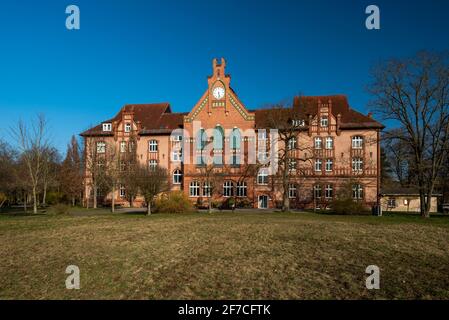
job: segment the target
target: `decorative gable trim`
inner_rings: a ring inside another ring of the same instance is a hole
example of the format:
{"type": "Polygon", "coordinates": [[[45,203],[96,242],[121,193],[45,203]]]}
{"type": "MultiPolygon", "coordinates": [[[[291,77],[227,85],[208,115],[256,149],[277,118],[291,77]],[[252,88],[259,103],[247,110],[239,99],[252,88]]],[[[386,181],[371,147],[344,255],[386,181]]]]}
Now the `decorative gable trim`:
{"type": "Polygon", "coordinates": [[[241,115],[245,120],[255,120],[255,119],[254,115],[249,115],[246,111],[234,98],[229,92],[228,95],[228,96],[231,103],[234,107],[241,115]]]}
{"type": "Polygon", "coordinates": [[[185,122],[189,123],[192,122],[201,111],[207,103],[208,102],[208,98],[206,97],[201,103],[195,111],[194,110],[190,117],[187,116],[185,119],[185,122]]]}

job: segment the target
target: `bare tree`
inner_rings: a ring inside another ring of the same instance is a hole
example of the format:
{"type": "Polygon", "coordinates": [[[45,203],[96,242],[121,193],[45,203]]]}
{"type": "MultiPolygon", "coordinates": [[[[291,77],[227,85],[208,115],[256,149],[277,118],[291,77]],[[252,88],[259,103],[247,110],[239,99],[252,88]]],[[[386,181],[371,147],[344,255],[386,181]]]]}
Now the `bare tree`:
{"type": "Polygon", "coordinates": [[[198,180],[202,186],[203,190],[207,190],[204,194],[208,199],[208,213],[212,213],[212,200],[215,196],[219,196],[222,189],[226,174],[226,166],[222,165],[218,166],[211,162],[210,163],[206,163],[203,165],[197,166],[198,173],[198,180]]]}
{"type": "MultiPolygon", "coordinates": [[[[280,103],[271,107],[271,110],[267,110],[268,114],[266,118],[267,129],[278,129],[277,145],[278,151],[278,168],[277,173],[273,178],[273,184],[279,184],[282,191],[282,211],[290,211],[289,184],[296,179],[298,171],[304,168],[304,164],[309,164],[313,152],[308,152],[309,157],[299,157],[300,152],[303,154],[312,149],[311,145],[299,139],[302,126],[304,119],[300,119],[297,110],[285,103],[280,103]]],[[[297,99],[298,103],[302,103],[302,99],[297,99]]]]}
{"type": "Polygon", "coordinates": [[[15,178],[14,171],[16,163],[16,156],[14,151],[7,143],[0,139],[0,194],[0,211],[3,206],[12,196],[12,192],[15,186],[15,178]]]}
{"type": "Polygon", "coordinates": [[[447,54],[434,54],[421,52],[414,57],[400,60],[394,59],[382,63],[375,67],[372,72],[373,80],[369,90],[374,96],[372,104],[377,112],[386,120],[395,120],[401,127],[396,131],[395,138],[405,143],[413,153],[413,163],[420,195],[421,206],[420,210],[423,217],[429,217],[432,196],[440,171],[448,153],[449,145],[449,67],[447,54]]]}
{"type": "MultiPolygon", "coordinates": [[[[85,153],[84,162],[86,179],[86,183],[90,188],[92,192],[93,196],[93,207],[95,210],[98,206],[98,190],[103,189],[106,184],[106,142],[100,137],[90,137],[85,140],[85,153]]],[[[87,201],[86,206],[89,207],[90,194],[86,194],[87,201]]]]}
{"type": "Polygon", "coordinates": [[[23,161],[26,167],[29,181],[31,186],[33,201],[33,213],[37,214],[38,206],[38,188],[42,173],[45,159],[44,158],[44,153],[48,145],[47,136],[47,123],[43,115],[38,115],[36,120],[33,123],[30,131],[22,120],[19,121],[17,127],[12,129],[12,134],[17,143],[22,156],[23,161]]]}
{"type": "Polygon", "coordinates": [[[67,149],[66,157],[62,163],[60,172],[59,177],[60,184],[62,189],[71,201],[72,206],[75,206],[77,196],[81,199],[83,187],[82,164],[80,153],[81,153],[79,145],[77,140],[75,136],[72,136],[71,142],[68,144],[67,149]]]}
{"type": "Polygon", "coordinates": [[[126,197],[131,207],[133,207],[134,200],[138,194],[139,190],[138,181],[138,172],[139,164],[137,156],[137,145],[135,137],[131,136],[128,142],[129,145],[126,151],[122,154],[121,158],[120,169],[120,179],[121,183],[125,185],[126,189],[126,197]]]}
{"type": "Polygon", "coordinates": [[[140,165],[138,169],[138,181],[139,189],[141,194],[144,198],[147,205],[147,215],[151,215],[151,207],[154,200],[157,195],[168,190],[168,174],[166,169],[159,166],[151,167],[144,165],[140,165]]]}
{"type": "Polygon", "coordinates": [[[41,180],[40,182],[42,190],[42,205],[45,206],[46,202],[47,191],[49,187],[55,187],[57,183],[58,174],[60,167],[60,155],[57,149],[50,147],[46,147],[43,151],[43,156],[42,169],[41,180]]]}

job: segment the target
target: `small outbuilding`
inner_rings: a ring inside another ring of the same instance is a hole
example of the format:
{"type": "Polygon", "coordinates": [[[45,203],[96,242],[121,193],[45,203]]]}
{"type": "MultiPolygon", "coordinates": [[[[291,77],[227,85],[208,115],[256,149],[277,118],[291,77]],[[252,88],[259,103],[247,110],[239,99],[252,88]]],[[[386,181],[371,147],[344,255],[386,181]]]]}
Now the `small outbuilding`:
{"type": "MultiPolygon", "coordinates": [[[[417,188],[409,187],[388,187],[386,188],[382,188],[380,196],[381,196],[381,206],[383,212],[408,212],[413,213],[420,212],[420,201],[419,192],[417,188]]],[[[432,213],[438,212],[438,198],[442,196],[439,194],[433,194],[431,200],[431,205],[430,212],[432,213]]]]}

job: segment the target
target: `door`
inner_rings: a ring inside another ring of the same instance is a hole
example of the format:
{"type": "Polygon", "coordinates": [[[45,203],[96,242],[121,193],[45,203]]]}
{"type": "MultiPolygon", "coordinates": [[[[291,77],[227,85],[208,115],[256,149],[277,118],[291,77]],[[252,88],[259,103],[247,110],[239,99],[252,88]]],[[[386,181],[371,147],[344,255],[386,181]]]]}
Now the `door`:
{"type": "Polygon", "coordinates": [[[258,208],[261,209],[267,209],[268,207],[268,196],[266,195],[259,195],[258,198],[258,208]]]}

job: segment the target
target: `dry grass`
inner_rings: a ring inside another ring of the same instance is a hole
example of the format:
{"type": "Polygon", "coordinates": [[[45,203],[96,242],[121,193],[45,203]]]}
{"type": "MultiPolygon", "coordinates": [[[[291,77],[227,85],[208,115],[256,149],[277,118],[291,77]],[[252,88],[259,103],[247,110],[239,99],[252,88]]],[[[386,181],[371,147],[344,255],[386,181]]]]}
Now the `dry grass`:
{"type": "Polygon", "coordinates": [[[449,298],[449,217],[437,218],[425,222],[417,218],[385,217],[341,217],[302,213],[256,213],[246,214],[218,214],[154,215],[150,217],[128,214],[81,216],[0,217],[0,299],[191,299],[195,298],[228,299],[371,299],[396,298],[403,299],[426,298],[449,298]],[[65,267],[71,264],[79,266],[81,273],[81,290],[65,290],[65,267]],[[365,286],[365,268],[373,263],[381,268],[381,290],[367,290],[365,286]]]}

